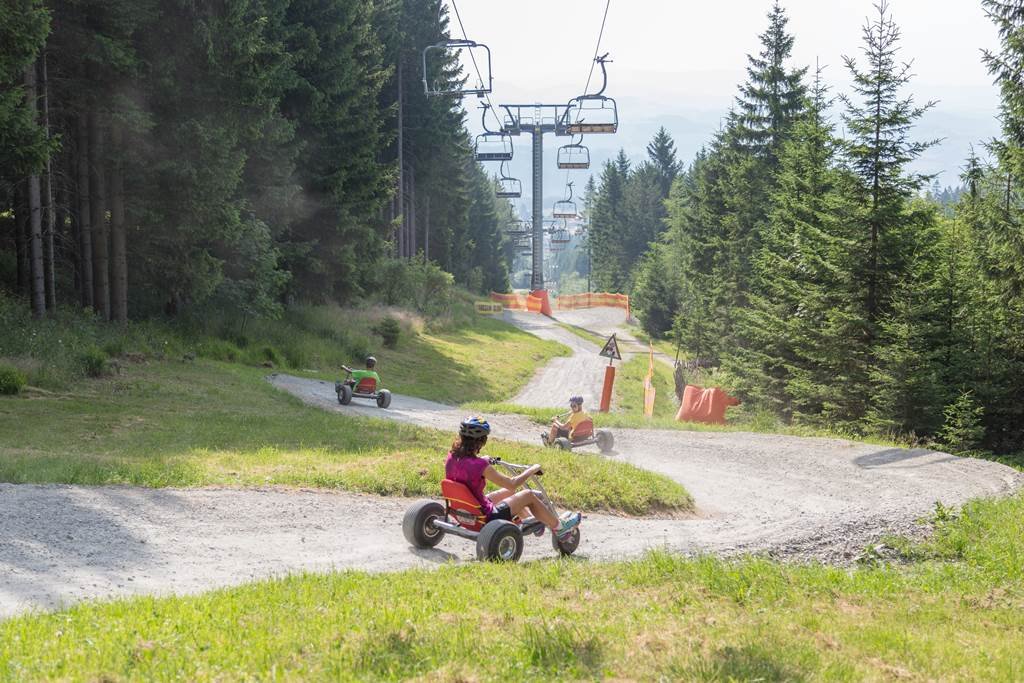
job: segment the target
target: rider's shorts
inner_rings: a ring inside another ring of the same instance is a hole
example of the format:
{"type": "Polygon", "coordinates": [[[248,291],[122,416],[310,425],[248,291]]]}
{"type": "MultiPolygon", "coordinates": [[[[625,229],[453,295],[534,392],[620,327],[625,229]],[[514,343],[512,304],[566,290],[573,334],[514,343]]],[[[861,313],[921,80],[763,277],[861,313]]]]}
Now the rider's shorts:
{"type": "Polygon", "coordinates": [[[487,521],[492,521],[498,519],[508,521],[512,521],[512,515],[508,503],[502,502],[495,506],[493,510],[488,517],[487,521]]]}

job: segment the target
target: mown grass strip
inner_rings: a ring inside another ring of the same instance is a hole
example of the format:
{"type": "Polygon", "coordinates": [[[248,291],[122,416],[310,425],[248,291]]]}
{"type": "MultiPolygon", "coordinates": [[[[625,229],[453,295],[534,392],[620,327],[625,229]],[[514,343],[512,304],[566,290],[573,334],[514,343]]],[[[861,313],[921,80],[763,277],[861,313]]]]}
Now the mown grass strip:
{"type": "MultiPolygon", "coordinates": [[[[79,384],[73,393],[45,394],[0,400],[0,481],[16,483],[123,484],[151,487],[222,485],[289,485],[334,488],[391,496],[437,496],[445,458],[457,425],[448,433],[391,421],[343,416],[311,407],[269,385],[260,369],[201,360],[191,363],[156,363],[128,368],[123,376],[79,384]]],[[[546,485],[560,505],[575,509],[643,514],[691,510],[693,501],[683,487],[662,476],[621,463],[497,440],[488,446],[488,453],[515,462],[541,462],[546,468],[546,485]]]]}
{"type": "Polygon", "coordinates": [[[761,559],[729,561],[654,553],[636,561],[604,564],[554,559],[506,566],[481,564],[379,575],[356,572],[286,577],[192,597],[144,598],[83,605],[53,614],[26,616],[0,623],[0,679],[151,680],[329,679],[546,680],[620,678],[635,680],[967,680],[1018,681],[1024,677],[1024,591],[1020,560],[1024,551],[1024,494],[1010,499],[973,503],[960,515],[939,523],[935,539],[918,550],[924,561],[908,566],[880,565],[848,570],[819,566],[788,566],[761,559]]]}

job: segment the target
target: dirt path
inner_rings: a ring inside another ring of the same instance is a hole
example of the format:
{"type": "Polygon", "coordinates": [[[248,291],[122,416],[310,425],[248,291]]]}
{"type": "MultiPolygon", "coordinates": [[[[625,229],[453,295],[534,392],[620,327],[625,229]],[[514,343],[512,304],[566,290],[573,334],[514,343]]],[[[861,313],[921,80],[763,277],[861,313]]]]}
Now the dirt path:
{"type": "MultiPolygon", "coordinates": [[[[401,516],[409,501],[343,493],[297,490],[156,490],[119,487],[0,485],[0,618],[34,608],[52,608],[80,600],[128,595],[194,592],[295,571],[344,569],[391,570],[473,560],[473,545],[456,537],[429,551],[413,551],[401,536],[401,516]]],[[[635,519],[588,514],[578,557],[597,560],[632,557],[658,546],[685,553],[733,554],[757,551],[780,557],[846,562],[883,533],[918,531],[917,519],[928,515],[936,501],[955,506],[973,497],[1007,494],[1024,484],[1024,475],[1002,465],[923,450],[890,449],[845,441],[740,433],[616,430],[617,458],[666,475],[684,484],[695,496],[700,513],[691,519],[635,519]]],[[[276,386],[323,410],[384,418],[450,430],[464,414],[461,409],[398,395],[387,411],[368,404],[338,405],[331,383],[276,374],[269,378],[276,386]]],[[[536,442],[539,428],[521,417],[493,416],[496,437],[536,442]]],[[[567,372],[539,374],[536,380],[559,407],[570,388],[563,385],[567,372]]],[[[522,323],[565,343],[576,336],[537,316],[522,323]]],[[[527,542],[527,559],[553,557],[547,537],[527,542]]],[[[581,354],[594,350],[573,345],[581,354]]],[[[592,452],[579,457],[603,457],[592,452]]]]}

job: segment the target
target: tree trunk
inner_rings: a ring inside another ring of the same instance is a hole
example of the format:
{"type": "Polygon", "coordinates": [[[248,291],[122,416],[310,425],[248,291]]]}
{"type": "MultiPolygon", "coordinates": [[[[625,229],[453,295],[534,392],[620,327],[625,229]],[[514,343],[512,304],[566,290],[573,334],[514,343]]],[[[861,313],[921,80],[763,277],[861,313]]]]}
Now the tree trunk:
{"type": "MultiPolygon", "coordinates": [[[[31,303],[33,315],[37,318],[44,318],[46,313],[45,282],[43,263],[42,216],[40,177],[36,172],[28,176],[28,204],[30,237],[29,242],[31,281],[31,303]]],[[[36,119],[37,82],[36,63],[25,69],[25,77],[26,98],[36,119]]]]}
{"type": "Polygon", "coordinates": [[[24,181],[17,181],[14,186],[15,208],[15,242],[17,266],[17,293],[27,296],[30,290],[31,277],[30,273],[28,217],[28,207],[27,196],[24,186],[24,181]]]}
{"type": "Polygon", "coordinates": [[[93,308],[93,274],[90,183],[89,168],[89,143],[88,121],[84,115],[79,117],[77,127],[77,164],[78,182],[77,195],[78,213],[79,253],[81,265],[81,303],[83,307],[93,308]]]}
{"type": "Polygon", "coordinates": [[[122,323],[127,322],[127,274],[124,196],[124,182],[122,161],[123,151],[123,134],[120,124],[114,123],[112,127],[112,141],[114,156],[111,171],[110,196],[111,220],[111,268],[112,280],[111,295],[112,313],[114,320],[122,323]]]}
{"type": "Polygon", "coordinates": [[[397,152],[398,156],[397,163],[398,168],[397,189],[397,206],[400,213],[400,225],[397,231],[397,248],[399,258],[404,258],[406,254],[405,245],[405,229],[406,223],[404,175],[404,134],[403,69],[401,52],[399,52],[397,68],[397,101],[398,105],[397,122],[397,152]]]}
{"type": "Polygon", "coordinates": [[[410,194],[409,201],[410,205],[408,235],[408,255],[410,259],[415,258],[417,251],[416,225],[417,227],[416,215],[415,168],[410,166],[409,172],[410,194]]]}
{"type": "MultiPolygon", "coordinates": [[[[44,270],[46,303],[48,310],[54,310],[56,306],[54,251],[54,235],[56,223],[56,212],[54,204],[55,193],[53,189],[53,177],[52,160],[48,155],[47,159],[44,179],[43,198],[46,207],[45,218],[45,226],[43,238],[44,258],[44,270]]],[[[46,55],[45,49],[41,55],[40,63],[42,94],[43,125],[48,140],[50,137],[49,94],[46,55]]]]}
{"type": "Polygon", "coordinates": [[[94,308],[106,321],[111,319],[110,302],[109,269],[109,242],[106,220],[106,191],[104,133],[98,112],[92,110],[89,114],[91,215],[93,258],[93,276],[94,308]]]}
{"type": "Polygon", "coordinates": [[[424,198],[424,262],[428,263],[430,258],[429,254],[430,220],[430,195],[426,194],[424,198]]]}

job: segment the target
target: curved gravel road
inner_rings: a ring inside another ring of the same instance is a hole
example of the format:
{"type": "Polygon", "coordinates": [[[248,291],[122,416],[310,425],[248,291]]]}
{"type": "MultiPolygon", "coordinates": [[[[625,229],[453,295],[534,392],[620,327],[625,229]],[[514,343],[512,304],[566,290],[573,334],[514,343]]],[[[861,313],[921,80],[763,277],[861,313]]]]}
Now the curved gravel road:
{"type": "MultiPolygon", "coordinates": [[[[473,560],[473,544],[449,537],[431,551],[414,551],[403,539],[399,521],[409,501],[345,493],[284,489],[143,489],[123,487],[0,485],[0,618],[31,609],[52,608],[84,599],[129,595],[193,592],[296,571],[341,569],[390,570],[473,560]]],[[[777,557],[847,563],[883,533],[920,533],[919,519],[929,514],[936,501],[955,506],[975,497],[1007,494],[1024,485],[1023,474],[999,464],[924,450],[893,449],[838,440],[741,433],[615,429],[617,458],[664,474],[684,484],[696,498],[699,514],[687,519],[640,519],[588,514],[578,557],[592,559],[629,558],[657,546],[685,553],[765,553],[777,557]]],[[[330,383],[277,374],[267,378],[276,386],[321,409],[397,420],[449,430],[463,415],[460,409],[396,394],[388,411],[361,404],[339,406],[330,383]]],[[[576,370],[538,374],[537,406],[546,393],[559,408],[569,388],[563,382],[581,371],[603,372],[587,358],[597,350],[545,318],[510,316],[514,323],[563,342],[577,338],[576,370]]],[[[520,417],[495,416],[495,437],[537,442],[539,427],[520,417]]],[[[552,557],[547,537],[527,541],[526,559],[552,557]]],[[[604,457],[591,450],[579,457],[604,457]]],[[[529,391],[514,400],[531,400],[529,391]]]]}

